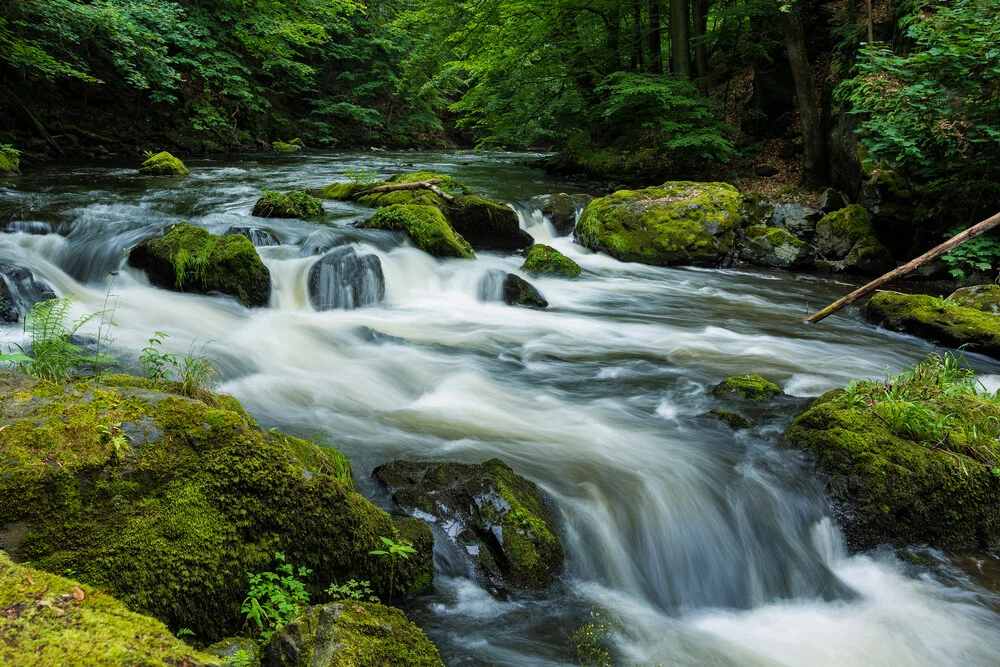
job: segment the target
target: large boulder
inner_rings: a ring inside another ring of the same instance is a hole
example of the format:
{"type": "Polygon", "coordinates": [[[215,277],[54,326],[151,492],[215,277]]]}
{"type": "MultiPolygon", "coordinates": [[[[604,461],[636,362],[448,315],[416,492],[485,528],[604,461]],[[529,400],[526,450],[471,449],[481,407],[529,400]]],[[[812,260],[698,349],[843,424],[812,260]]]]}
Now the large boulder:
{"type": "Polygon", "coordinates": [[[37,280],[29,270],[15,266],[0,266],[0,322],[16,323],[28,312],[35,303],[55,297],[52,288],[44,282],[37,280]]]}
{"type": "Polygon", "coordinates": [[[172,635],[162,622],[134,612],[102,590],[14,562],[0,549],[0,664],[27,667],[91,667],[95,665],[172,665],[190,667],[220,666],[220,662],[207,654],[197,651],[172,635]]]}
{"type": "Polygon", "coordinates": [[[578,215],[593,198],[588,195],[571,195],[564,192],[544,196],[541,201],[542,205],[542,213],[551,223],[558,234],[566,235],[572,232],[576,225],[578,215]]]}
{"type": "Polygon", "coordinates": [[[340,246],[327,253],[311,267],[308,278],[308,291],[311,304],[315,310],[354,309],[378,303],[385,297],[385,281],[380,260],[375,254],[359,254],[355,248],[350,246],[340,246]]]}
{"type": "Polygon", "coordinates": [[[458,199],[448,208],[447,217],[455,231],[467,240],[474,249],[513,252],[529,247],[534,242],[531,235],[519,227],[519,220],[516,212],[508,206],[475,196],[465,196],[458,199]]]}
{"type": "Polygon", "coordinates": [[[269,641],[263,652],[261,667],[385,667],[390,666],[419,667],[444,667],[438,651],[419,628],[408,620],[399,609],[366,602],[334,602],[311,607],[279,630],[269,641]]]}
{"type": "Polygon", "coordinates": [[[319,594],[335,581],[368,580],[376,592],[387,597],[392,575],[396,594],[419,593],[430,585],[433,572],[431,534],[427,526],[408,518],[397,522],[354,491],[349,463],[336,450],[259,428],[233,398],[202,393],[199,399],[180,394],[182,385],[112,375],[68,384],[44,383],[20,374],[1,372],[0,381],[0,519],[0,542],[13,558],[52,572],[73,571],[76,579],[114,594],[134,611],[154,616],[174,629],[187,627],[206,643],[236,634],[245,622],[239,610],[248,590],[247,573],[267,570],[277,550],[290,562],[314,570],[305,581],[312,594],[319,594]],[[418,552],[391,572],[389,563],[368,554],[381,545],[380,536],[411,542],[418,552]]]}
{"type": "Polygon", "coordinates": [[[145,160],[139,168],[139,172],[144,175],[157,176],[181,176],[190,174],[188,169],[181,160],[169,153],[164,151],[151,156],[145,160]]]}
{"type": "Polygon", "coordinates": [[[395,501],[404,509],[419,515],[433,517],[469,558],[479,579],[494,589],[537,589],[547,587],[563,569],[564,552],[556,531],[556,520],[537,486],[516,474],[498,458],[479,464],[412,462],[396,460],[375,469],[373,475],[390,490],[395,501]]]}
{"type": "Polygon", "coordinates": [[[757,265],[785,269],[793,269],[811,265],[815,261],[816,249],[783,229],[773,227],[753,226],[744,229],[739,251],[739,256],[741,260],[757,265]]]}
{"type": "Polygon", "coordinates": [[[905,294],[885,291],[876,293],[862,308],[862,315],[871,322],[889,329],[909,333],[951,347],[966,346],[971,351],[1000,358],[1000,316],[974,308],[952,304],[948,301],[933,296],[905,294]]]}
{"type": "Polygon", "coordinates": [[[574,234],[581,244],[593,250],[603,252],[623,261],[632,261],[661,266],[674,265],[718,266],[728,263],[733,253],[735,232],[740,223],[740,194],[730,185],[722,183],[669,182],[661,186],[634,191],[623,190],[591,202],[582,213],[574,234]]]}
{"type": "Polygon", "coordinates": [[[574,261],[548,245],[540,244],[534,244],[527,250],[525,262],[520,266],[522,270],[534,276],[549,276],[567,278],[573,278],[579,275],[582,271],[581,267],[574,261]]]}
{"type": "MultiPolygon", "coordinates": [[[[447,202],[432,191],[425,188],[410,190],[399,190],[365,195],[357,199],[358,203],[367,206],[375,207],[390,206],[396,204],[412,204],[434,206],[438,208],[443,212],[447,211],[449,206],[447,202]]],[[[368,189],[383,185],[402,184],[408,184],[436,180],[441,182],[436,185],[441,190],[457,198],[471,193],[470,189],[453,177],[433,172],[418,172],[414,173],[395,175],[384,181],[363,188],[368,189]]]]}
{"type": "Polygon", "coordinates": [[[151,283],[164,289],[200,293],[218,292],[234,296],[246,307],[267,307],[270,297],[270,274],[250,240],[242,235],[216,236],[201,228],[183,222],[171,227],[164,236],[147,238],[134,247],[129,254],[128,262],[130,266],[145,271],[151,283]]]}
{"type": "Polygon", "coordinates": [[[396,204],[380,208],[369,220],[358,223],[357,228],[379,229],[406,233],[415,246],[436,257],[451,258],[475,258],[475,254],[468,242],[451,227],[441,210],[434,206],[410,204],[396,204]]]}
{"type": "Polygon", "coordinates": [[[816,225],[816,248],[820,256],[834,264],[833,268],[863,275],[880,275],[893,269],[896,265],[888,251],[874,235],[869,214],[863,207],[855,204],[826,215],[816,225]]]}
{"type": "Polygon", "coordinates": [[[322,215],[324,211],[321,200],[303,191],[294,191],[287,193],[283,193],[272,191],[264,191],[261,196],[256,202],[252,210],[252,215],[256,217],[273,218],[308,218],[322,215]]]}

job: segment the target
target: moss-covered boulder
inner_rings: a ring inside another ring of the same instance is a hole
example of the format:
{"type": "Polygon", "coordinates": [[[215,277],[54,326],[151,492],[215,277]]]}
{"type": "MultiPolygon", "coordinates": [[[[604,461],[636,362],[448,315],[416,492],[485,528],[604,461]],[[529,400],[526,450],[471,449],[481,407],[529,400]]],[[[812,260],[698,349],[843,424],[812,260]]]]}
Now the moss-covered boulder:
{"type": "Polygon", "coordinates": [[[534,244],[528,249],[525,260],[520,269],[534,276],[550,276],[568,278],[573,278],[579,275],[582,271],[581,267],[574,261],[550,246],[542,244],[534,244]]]}
{"type": "Polygon", "coordinates": [[[261,196],[256,202],[252,210],[252,215],[257,217],[274,218],[307,218],[322,215],[324,211],[321,200],[303,191],[295,191],[287,193],[283,193],[272,191],[264,191],[261,196]]]}
{"type": "Polygon", "coordinates": [[[274,151],[287,153],[301,151],[304,147],[304,146],[300,139],[294,139],[288,142],[278,141],[272,141],[272,147],[274,151]]]}
{"type": "Polygon", "coordinates": [[[726,263],[733,254],[735,232],[740,223],[740,194],[730,185],[723,183],[669,182],[661,186],[633,191],[621,191],[590,202],[582,214],[574,233],[579,242],[590,249],[606,253],[617,259],[661,266],[676,265],[718,266],[726,263]]]}
{"type": "Polygon", "coordinates": [[[751,428],[753,425],[747,418],[733,411],[722,409],[714,409],[699,416],[702,418],[713,419],[721,422],[733,430],[742,430],[751,428]]]}
{"type": "Polygon", "coordinates": [[[150,157],[143,162],[139,169],[140,174],[154,176],[179,176],[188,175],[190,172],[181,160],[169,153],[164,151],[156,154],[150,157]]]}
{"type": "Polygon", "coordinates": [[[556,534],[556,520],[537,486],[516,474],[498,458],[479,464],[411,462],[397,460],[376,468],[373,474],[392,492],[394,500],[406,510],[433,516],[448,528],[447,532],[469,558],[479,579],[494,589],[536,589],[548,586],[563,568],[563,548],[556,534]]]}
{"type": "Polygon", "coordinates": [[[434,206],[407,204],[396,204],[378,209],[370,220],[357,224],[359,228],[379,229],[406,233],[415,246],[436,257],[449,258],[474,258],[475,254],[468,242],[451,227],[441,210],[434,206]]]}
{"type": "Polygon", "coordinates": [[[889,329],[909,333],[949,347],[967,346],[972,351],[1000,358],[1000,316],[969,307],[954,305],[943,299],[926,295],[915,295],[892,292],[878,292],[862,308],[862,315],[871,322],[889,329]]]}
{"type": "Polygon", "coordinates": [[[419,628],[409,621],[399,609],[366,602],[348,602],[312,606],[285,626],[271,638],[263,652],[261,667],[386,667],[390,666],[419,667],[444,667],[438,651],[419,628]]]}
{"type": "Polygon", "coordinates": [[[783,229],[760,226],[752,226],[745,229],[739,251],[740,259],[751,264],[782,269],[793,269],[811,265],[816,257],[816,249],[783,229]]]}
{"type": "Polygon", "coordinates": [[[874,235],[869,214],[862,206],[854,204],[824,216],[816,225],[816,249],[824,259],[836,263],[833,268],[863,275],[880,275],[893,269],[896,265],[888,251],[874,235]]]}
{"type": "Polygon", "coordinates": [[[22,667],[83,667],[131,665],[171,665],[191,667],[222,666],[222,661],[196,650],[174,637],[162,622],[129,610],[125,605],[101,590],[27,566],[15,564],[0,550],[0,664],[22,667]]]}
{"type": "Polygon", "coordinates": [[[946,299],[953,304],[994,314],[1000,314],[1000,285],[993,284],[964,287],[958,289],[946,299]]]}
{"type": "Polygon", "coordinates": [[[354,198],[354,195],[371,187],[354,182],[348,183],[334,183],[318,189],[313,189],[306,191],[310,194],[321,199],[330,199],[342,201],[348,201],[354,198]]]}
{"type": "Polygon", "coordinates": [[[164,289],[200,293],[218,292],[234,296],[247,307],[267,307],[270,297],[270,272],[261,260],[252,242],[242,235],[216,236],[201,228],[183,222],[171,227],[164,236],[145,239],[131,250],[128,260],[130,266],[145,271],[151,283],[164,289]]]}
{"type": "Polygon", "coordinates": [[[260,654],[262,649],[258,643],[247,637],[236,636],[224,639],[206,648],[204,652],[220,659],[226,667],[261,667],[260,654]]]}
{"type": "Polygon", "coordinates": [[[572,232],[576,224],[578,211],[582,210],[594,198],[588,195],[572,195],[565,193],[557,193],[542,197],[542,215],[549,220],[558,234],[566,235],[572,232]]]}
{"type": "Polygon", "coordinates": [[[736,398],[751,401],[763,401],[783,394],[780,387],[759,375],[754,374],[726,378],[712,389],[712,394],[718,398],[736,398]]]}
{"type": "MultiPolygon", "coordinates": [[[[447,212],[449,205],[447,201],[425,187],[411,190],[399,190],[365,195],[357,199],[358,203],[366,206],[377,207],[389,206],[397,204],[414,204],[438,207],[442,212],[447,212]]],[[[430,181],[438,181],[437,187],[454,197],[458,198],[471,193],[471,190],[455,178],[442,174],[424,171],[407,174],[397,174],[382,182],[369,186],[373,188],[383,185],[402,184],[407,184],[430,181]]]]}
{"type": "Polygon", "coordinates": [[[515,274],[507,274],[502,284],[501,293],[502,301],[508,305],[522,306],[537,309],[547,308],[548,302],[534,286],[515,274]]]}
{"type": "Polygon", "coordinates": [[[0,177],[16,175],[20,175],[19,165],[20,163],[20,159],[18,155],[0,151],[0,177]]]}
{"type": "Polygon", "coordinates": [[[427,526],[405,520],[401,531],[389,515],[354,492],[349,464],[338,452],[289,436],[260,430],[232,397],[203,395],[203,400],[173,393],[178,386],[119,375],[68,384],[43,383],[22,375],[4,372],[0,376],[0,526],[7,527],[0,540],[13,558],[55,573],[73,571],[75,579],[111,592],[132,610],[154,616],[174,629],[188,627],[204,642],[233,635],[244,625],[240,609],[248,588],[247,573],[270,570],[274,552],[283,552],[288,562],[313,569],[305,584],[317,595],[335,581],[368,580],[383,597],[389,592],[390,563],[368,555],[381,544],[379,536],[413,541],[418,552],[394,571],[396,594],[418,593],[430,584],[432,537],[427,526]]]}
{"type": "Polygon", "coordinates": [[[511,207],[476,196],[465,196],[455,200],[448,208],[447,217],[455,231],[464,237],[474,249],[513,252],[529,247],[534,241],[531,235],[520,228],[518,215],[511,207]]]}

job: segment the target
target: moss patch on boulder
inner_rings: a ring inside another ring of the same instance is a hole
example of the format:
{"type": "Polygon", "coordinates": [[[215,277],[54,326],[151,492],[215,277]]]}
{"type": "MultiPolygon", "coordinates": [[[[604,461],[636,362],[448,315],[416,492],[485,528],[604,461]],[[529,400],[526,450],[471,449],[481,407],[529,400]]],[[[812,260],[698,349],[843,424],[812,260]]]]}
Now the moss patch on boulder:
{"type": "Polygon", "coordinates": [[[889,329],[909,333],[951,347],[967,346],[972,351],[1000,358],[1000,316],[973,308],[951,304],[946,300],[926,295],[915,295],[892,292],[879,292],[874,295],[862,309],[862,315],[871,322],[889,329]]]}
{"type": "Polygon", "coordinates": [[[453,537],[469,556],[481,581],[494,588],[535,589],[547,587],[563,567],[564,552],[556,531],[555,517],[548,508],[537,486],[516,474],[498,458],[479,464],[437,463],[394,461],[376,468],[373,474],[392,492],[394,500],[407,511],[418,510],[446,522],[454,522],[458,530],[453,537]]]}
{"type": "Polygon", "coordinates": [[[534,276],[551,276],[567,278],[573,278],[579,275],[582,271],[581,267],[574,261],[550,246],[542,244],[534,244],[528,249],[525,261],[520,269],[534,276]]]}
{"type": "Polygon", "coordinates": [[[324,211],[321,200],[303,191],[295,191],[287,193],[283,193],[272,191],[264,191],[253,207],[252,215],[257,217],[274,218],[307,218],[322,215],[324,211]]]}
{"type": "Polygon", "coordinates": [[[434,206],[396,204],[378,209],[371,219],[358,224],[359,228],[381,229],[406,233],[415,246],[436,257],[475,258],[475,254],[468,242],[451,227],[441,210],[434,206]]]}
{"type": "Polygon", "coordinates": [[[219,292],[237,297],[243,305],[250,307],[267,307],[270,297],[270,272],[261,260],[252,242],[242,235],[216,236],[201,228],[183,222],[171,227],[164,236],[145,239],[131,250],[128,260],[130,266],[144,270],[152,284],[165,289],[200,293],[219,292]]]}
{"type": "Polygon", "coordinates": [[[752,226],[745,229],[743,233],[744,237],[739,252],[740,259],[753,264],[775,268],[792,269],[810,265],[816,258],[816,249],[783,229],[760,226],[752,226]]]}
{"type": "MultiPolygon", "coordinates": [[[[379,536],[402,539],[391,517],[353,491],[346,460],[300,439],[260,430],[233,398],[208,395],[203,401],[169,393],[170,386],[114,376],[68,384],[42,383],[23,375],[1,372],[0,381],[0,471],[0,526],[17,525],[16,538],[4,541],[12,556],[51,572],[73,571],[76,579],[109,591],[134,611],[151,615],[173,628],[189,627],[200,640],[211,641],[236,633],[244,623],[239,610],[248,588],[247,573],[264,571],[278,550],[291,562],[314,570],[305,582],[315,595],[335,581],[368,580],[381,596],[389,592],[390,564],[368,554],[380,544],[379,536]]],[[[428,552],[396,569],[394,588],[398,594],[420,593],[431,581],[431,531],[407,524],[408,538],[428,552]]]]}
{"type": "Polygon", "coordinates": [[[302,150],[303,146],[301,141],[294,138],[291,142],[275,141],[272,142],[272,149],[278,152],[296,152],[302,150]]]}
{"type": "Polygon", "coordinates": [[[733,253],[735,231],[740,223],[740,194],[730,185],[723,183],[669,182],[661,186],[634,191],[619,191],[591,202],[582,213],[574,233],[579,242],[590,249],[606,253],[618,259],[662,266],[675,265],[719,266],[725,263],[733,253]]]}
{"type": "Polygon", "coordinates": [[[701,417],[718,420],[733,430],[741,430],[751,428],[753,424],[748,419],[737,413],[729,410],[721,409],[714,409],[699,416],[701,417]]]}
{"type": "Polygon", "coordinates": [[[751,375],[735,376],[727,378],[712,389],[712,394],[719,398],[729,398],[733,397],[751,401],[763,401],[784,394],[780,387],[759,375],[751,375]]]}
{"type": "Polygon", "coordinates": [[[492,250],[514,252],[531,246],[534,241],[531,235],[519,227],[519,220],[515,211],[509,206],[474,196],[465,196],[457,199],[447,210],[447,217],[453,228],[467,240],[474,249],[481,250],[492,250]]]}
{"type": "Polygon", "coordinates": [[[964,287],[958,289],[946,299],[956,305],[994,314],[1000,313],[1000,285],[993,284],[964,287]]]}
{"type": "Polygon", "coordinates": [[[89,586],[30,567],[15,564],[0,550],[0,663],[22,667],[81,667],[135,665],[184,665],[188,667],[222,666],[222,661],[197,651],[172,635],[164,624],[152,618],[132,612],[124,604],[105,593],[89,586]]]}
{"type": "Polygon", "coordinates": [[[889,252],[874,235],[869,214],[862,206],[855,204],[829,214],[822,218],[816,225],[816,247],[819,254],[827,260],[835,262],[843,260],[842,265],[835,267],[850,272],[865,275],[880,275],[893,269],[896,265],[889,252]]]}
{"type": "Polygon", "coordinates": [[[190,173],[182,161],[168,152],[163,151],[150,157],[143,162],[139,169],[140,173],[145,175],[162,176],[182,176],[190,173]]]}

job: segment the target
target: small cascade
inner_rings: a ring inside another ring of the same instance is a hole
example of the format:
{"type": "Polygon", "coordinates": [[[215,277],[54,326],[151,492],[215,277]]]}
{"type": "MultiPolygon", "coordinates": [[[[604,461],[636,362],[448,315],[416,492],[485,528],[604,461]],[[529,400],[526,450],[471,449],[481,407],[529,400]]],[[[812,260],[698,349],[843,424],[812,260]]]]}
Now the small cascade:
{"type": "Polygon", "coordinates": [[[507,277],[508,273],[499,269],[491,269],[484,274],[479,280],[477,286],[477,300],[484,302],[499,302],[503,301],[504,284],[507,277]]]}
{"type": "Polygon", "coordinates": [[[44,235],[52,233],[52,228],[49,223],[38,221],[15,220],[9,223],[6,228],[7,233],[21,233],[33,235],[44,235]]]}
{"type": "Polygon", "coordinates": [[[54,297],[53,289],[45,283],[35,279],[34,275],[25,268],[14,266],[1,266],[0,271],[0,321],[13,323],[19,321],[31,308],[33,304],[54,297]]]}
{"type": "Polygon", "coordinates": [[[353,309],[375,304],[381,301],[385,295],[385,282],[381,262],[375,254],[359,254],[354,246],[342,246],[334,249],[315,263],[309,273],[308,281],[310,302],[316,310],[353,309]]]}
{"type": "Polygon", "coordinates": [[[544,243],[557,238],[558,234],[550,221],[546,219],[537,200],[533,201],[510,204],[518,216],[520,228],[528,232],[539,243],[544,243]]]}
{"type": "Polygon", "coordinates": [[[272,231],[260,227],[244,226],[231,226],[225,233],[226,236],[237,235],[241,235],[247,238],[257,247],[279,246],[280,242],[272,231]]]}

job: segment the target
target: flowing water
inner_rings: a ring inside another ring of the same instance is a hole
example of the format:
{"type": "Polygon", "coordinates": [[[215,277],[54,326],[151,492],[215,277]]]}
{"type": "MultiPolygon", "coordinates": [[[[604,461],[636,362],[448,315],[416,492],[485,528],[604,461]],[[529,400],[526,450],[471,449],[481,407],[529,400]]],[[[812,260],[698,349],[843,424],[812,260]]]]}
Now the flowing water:
{"type": "MultiPolygon", "coordinates": [[[[557,237],[533,197],[574,188],[516,163],[524,155],[409,152],[248,156],[189,161],[193,175],[183,179],[140,178],[130,165],[97,164],[45,166],[0,188],[0,263],[26,267],[61,296],[75,295],[80,315],[115,304],[113,353],[130,365],[155,330],[168,333],[167,351],[201,350],[218,360],[224,374],[220,389],[237,396],[263,426],[329,439],[351,458],[361,491],[388,508],[388,499],[367,476],[374,466],[394,458],[479,462],[497,456],[542,487],[559,507],[569,566],[558,584],[544,593],[497,600],[466,577],[441,539],[434,593],[407,604],[407,612],[431,635],[449,664],[549,665],[570,662],[570,635],[595,607],[617,621],[616,659],[626,665],[998,665],[1000,630],[997,597],[941,555],[936,573],[908,571],[890,550],[848,557],[824,501],[822,482],[798,454],[780,445],[781,430],[808,399],[851,379],[895,372],[933,350],[923,341],[874,329],[852,310],[808,328],[795,319],[847,292],[848,286],[832,278],[745,270],[664,269],[616,262],[557,237]],[[508,307],[497,301],[500,271],[517,272],[521,258],[482,253],[477,261],[435,260],[392,235],[347,227],[370,211],[331,201],[321,222],[253,219],[248,214],[261,189],[315,188],[337,180],[347,167],[389,173],[422,169],[442,170],[515,207],[526,230],[581,263],[585,274],[577,280],[531,279],[551,304],[546,312],[508,307]],[[273,281],[270,308],[249,310],[226,298],[175,293],[150,287],[143,274],[123,267],[123,249],[181,219],[222,234],[233,227],[252,227],[273,281]],[[750,372],[772,377],[790,396],[748,414],[760,427],[736,433],[698,415],[716,406],[707,390],[723,377],[750,372]],[[320,277],[328,296],[321,311],[312,307],[308,288],[311,270],[323,253],[346,246],[320,277]],[[364,274],[355,292],[342,289],[342,276],[364,274]]],[[[973,361],[994,385],[999,367],[984,358],[973,361]]],[[[0,330],[4,343],[20,340],[21,330],[15,324],[0,330]]],[[[992,565],[985,554],[973,569],[992,565]]]]}

